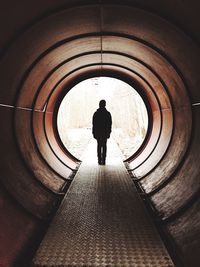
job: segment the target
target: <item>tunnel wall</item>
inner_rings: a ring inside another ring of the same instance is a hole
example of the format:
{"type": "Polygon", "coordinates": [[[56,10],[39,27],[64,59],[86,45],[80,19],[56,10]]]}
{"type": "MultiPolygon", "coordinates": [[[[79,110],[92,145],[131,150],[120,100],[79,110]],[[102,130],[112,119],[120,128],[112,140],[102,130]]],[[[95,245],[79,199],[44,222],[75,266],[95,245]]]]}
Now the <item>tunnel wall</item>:
{"type": "Polygon", "coordinates": [[[0,133],[0,140],[2,159],[0,163],[1,179],[1,208],[4,215],[1,220],[1,229],[6,234],[1,235],[1,244],[5,244],[0,257],[0,264],[4,267],[11,266],[33,240],[35,231],[42,227],[42,222],[48,219],[54,208],[63,196],[63,189],[69,186],[73,174],[80,163],[64,150],[56,137],[54,129],[54,114],[59,96],[79,80],[102,74],[122,79],[137,87],[148,103],[151,120],[151,126],[147,139],[139,152],[128,159],[129,169],[133,176],[135,182],[145,194],[160,225],[167,235],[175,250],[175,254],[180,258],[184,266],[195,267],[200,261],[198,250],[200,243],[198,238],[200,229],[199,194],[199,113],[199,47],[196,41],[199,37],[198,26],[195,20],[197,7],[196,1],[192,13],[187,13],[188,6],[177,1],[171,14],[172,0],[162,5],[156,0],[149,6],[142,1],[139,6],[136,1],[127,1],[122,3],[82,1],[88,5],[80,5],[81,1],[69,7],[70,1],[57,1],[56,4],[46,0],[27,4],[22,0],[18,6],[12,1],[13,10],[4,4],[5,10],[14,17],[8,22],[5,15],[0,19],[7,22],[9,27],[1,36],[0,81],[1,90],[0,95],[0,114],[2,125],[0,133]],[[16,7],[15,12],[22,15],[17,20],[13,12],[16,7]],[[183,18],[188,16],[190,22],[186,23],[183,18]],[[8,249],[11,254],[5,254],[8,249]],[[7,222],[12,221],[14,226],[7,222]]]}
{"type": "Polygon", "coordinates": [[[42,226],[41,222],[35,218],[34,218],[24,210],[22,208],[8,193],[1,185],[0,190],[0,213],[1,211],[0,222],[1,229],[0,240],[1,247],[0,252],[0,265],[8,267],[17,266],[23,266],[28,263],[27,258],[23,258],[24,262],[22,265],[21,255],[24,255],[25,251],[30,257],[32,252],[30,247],[30,243],[33,247],[33,240],[35,240],[34,236],[38,234],[42,226]]]}

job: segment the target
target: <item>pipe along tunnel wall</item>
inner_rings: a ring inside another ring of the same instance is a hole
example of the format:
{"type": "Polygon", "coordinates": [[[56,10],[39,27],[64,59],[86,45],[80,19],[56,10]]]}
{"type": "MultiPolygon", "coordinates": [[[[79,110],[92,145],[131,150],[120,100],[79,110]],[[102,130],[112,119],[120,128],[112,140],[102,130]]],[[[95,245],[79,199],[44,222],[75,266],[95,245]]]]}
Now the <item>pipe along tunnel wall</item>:
{"type": "Polygon", "coordinates": [[[67,188],[71,181],[71,177],[79,165],[78,161],[63,149],[56,134],[55,125],[55,115],[60,98],[75,84],[87,78],[101,75],[118,78],[134,86],[142,96],[148,108],[150,123],[147,137],[141,148],[126,161],[137,185],[145,194],[161,227],[168,237],[176,255],[185,266],[197,267],[200,260],[198,250],[200,243],[199,152],[200,148],[199,135],[199,105],[191,105],[199,101],[199,47],[190,37],[172,23],[153,13],[134,6],[107,4],[90,4],[64,8],[42,17],[32,23],[12,41],[0,58],[0,101],[1,129],[0,133],[1,157],[0,167],[1,171],[1,220],[1,238],[0,267],[14,266],[16,261],[22,263],[21,258],[35,239],[35,235],[45,224],[63,195],[63,188],[67,188]]]}

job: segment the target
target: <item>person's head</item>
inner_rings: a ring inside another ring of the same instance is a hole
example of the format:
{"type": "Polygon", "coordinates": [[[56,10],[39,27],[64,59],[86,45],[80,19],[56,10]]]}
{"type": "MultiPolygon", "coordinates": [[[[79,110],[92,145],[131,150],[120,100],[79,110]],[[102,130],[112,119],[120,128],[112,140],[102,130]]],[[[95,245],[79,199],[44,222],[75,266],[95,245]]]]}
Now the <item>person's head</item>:
{"type": "Polygon", "coordinates": [[[102,108],[106,106],[106,101],[105,100],[101,100],[99,103],[99,107],[102,108]]]}

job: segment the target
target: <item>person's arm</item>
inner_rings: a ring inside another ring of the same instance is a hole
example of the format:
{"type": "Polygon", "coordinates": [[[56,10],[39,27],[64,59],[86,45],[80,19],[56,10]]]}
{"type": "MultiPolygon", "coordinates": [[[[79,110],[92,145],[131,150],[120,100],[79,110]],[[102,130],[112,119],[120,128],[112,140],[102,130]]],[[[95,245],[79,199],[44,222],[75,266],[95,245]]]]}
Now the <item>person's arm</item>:
{"type": "Polygon", "coordinates": [[[109,114],[110,116],[110,134],[112,131],[112,118],[111,114],[109,114]]]}
{"type": "Polygon", "coordinates": [[[94,138],[96,139],[96,133],[95,135],[96,130],[95,132],[96,126],[96,115],[95,117],[96,113],[94,113],[92,120],[92,133],[94,138]]]}
{"type": "Polygon", "coordinates": [[[108,114],[108,129],[107,138],[110,138],[110,134],[112,130],[112,118],[110,112],[108,114]]]}

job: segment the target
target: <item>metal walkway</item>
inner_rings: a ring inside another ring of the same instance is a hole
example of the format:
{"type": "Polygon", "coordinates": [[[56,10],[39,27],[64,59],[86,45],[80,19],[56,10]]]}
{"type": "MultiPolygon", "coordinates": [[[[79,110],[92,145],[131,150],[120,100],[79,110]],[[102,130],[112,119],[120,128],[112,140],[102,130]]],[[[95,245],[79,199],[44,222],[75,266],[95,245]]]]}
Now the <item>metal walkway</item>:
{"type": "Polygon", "coordinates": [[[95,145],[95,141],[91,143],[84,160],[79,169],[61,205],[48,230],[46,235],[39,248],[33,260],[32,266],[36,267],[125,267],[170,267],[174,266],[167,251],[140,198],[137,193],[134,185],[120,157],[118,148],[112,140],[109,140],[108,146],[109,154],[106,166],[98,166],[96,160],[95,145]]]}

